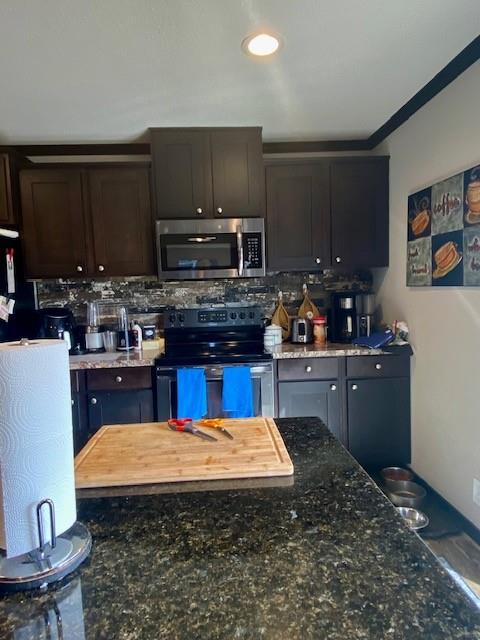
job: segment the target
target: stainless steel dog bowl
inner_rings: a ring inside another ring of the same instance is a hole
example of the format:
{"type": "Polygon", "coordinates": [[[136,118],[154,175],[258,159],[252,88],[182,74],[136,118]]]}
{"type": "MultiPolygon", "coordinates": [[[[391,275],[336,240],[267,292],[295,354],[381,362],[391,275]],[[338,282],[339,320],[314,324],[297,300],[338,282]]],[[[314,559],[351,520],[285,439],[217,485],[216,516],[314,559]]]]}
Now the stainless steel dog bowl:
{"type": "Polygon", "coordinates": [[[427,516],[422,512],[416,509],[407,507],[397,507],[397,510],[402,517],[405,521],[409,528],[416,531],[424,528],[429,525],[429,520],[427,516]]]}
{"type": "Polygon", "coordinates": [[[426,490],[420,485],[414,482],[408,481],[398,481],[388,487],[388,496],[394,505],[401,507],[411,507],[415,508],[420,506],[426,496],[426,490]]]}
{"type": "Polygon", "coordinates": [[[381,470],[381,475],[384,482],[387,488],[395,489],[394,484],[400,481],[412,481],[414,477],[413,472],[408,469],[403,468],[399,467],[387,467],[381,470]]]}

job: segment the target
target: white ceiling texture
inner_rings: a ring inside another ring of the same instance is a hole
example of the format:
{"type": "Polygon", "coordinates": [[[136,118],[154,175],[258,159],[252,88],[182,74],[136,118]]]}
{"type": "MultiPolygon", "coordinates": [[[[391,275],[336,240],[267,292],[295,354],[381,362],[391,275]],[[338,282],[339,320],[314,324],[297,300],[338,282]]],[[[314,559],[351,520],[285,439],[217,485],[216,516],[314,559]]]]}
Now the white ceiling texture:
{"type": "Polygon", "coordinates": [[[480,33],[480,0],[7,0],[0,1],[0,143],[125,142],[144,139],[149,126],[206,126],[263,125],[265,141],[365,138],[380,126],[471,41],[480,33]],[[240,50],[243,37],[260,29],[274,30],[282,36],[283,48],[270,59],[251,59],[240,50]]]}

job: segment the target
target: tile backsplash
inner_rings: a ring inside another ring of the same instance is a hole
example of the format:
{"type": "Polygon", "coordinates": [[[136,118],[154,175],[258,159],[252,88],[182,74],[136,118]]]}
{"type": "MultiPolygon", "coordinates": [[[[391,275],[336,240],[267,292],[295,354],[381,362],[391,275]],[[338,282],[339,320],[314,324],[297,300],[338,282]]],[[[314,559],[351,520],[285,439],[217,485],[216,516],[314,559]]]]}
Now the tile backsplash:
{"type": "Polygon", "coordinates": [[[39,307],[66,305],[71,308],[78,321],[84,321],[86,313],[86,302],[97,300],[102,308],[110,308],[118,304],[125,304],[135,314],[156,314],[164,308],[173,306],[208,305],[227,303],[237,303],[256,304],[262,307],[267,316],[272,314],[277,298],[278,291],[282,291],[285,305],[290,314],[295,314],[303,298],[302,285],[307,284],[311,297],[318,307],[325,308],[330,307],[330,292],[338,290],[370,291],[372,284],[372,274],[368,271],[358,271],[350,273],[341,273],[331,270],[321,272],[311,273],[287,272],[258,278],[193,281],[160,281],[155,278],[128,278],[103,281],[55,280],[45,280],[36,282],[39,307]]]}

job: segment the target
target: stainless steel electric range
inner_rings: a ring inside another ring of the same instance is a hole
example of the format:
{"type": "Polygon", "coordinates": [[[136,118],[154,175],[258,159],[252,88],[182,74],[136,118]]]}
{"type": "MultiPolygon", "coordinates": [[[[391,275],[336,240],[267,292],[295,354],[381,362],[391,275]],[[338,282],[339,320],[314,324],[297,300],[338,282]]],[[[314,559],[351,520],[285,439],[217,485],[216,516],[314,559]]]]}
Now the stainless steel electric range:
{"type": "Polygon", "coordinates": [[[254,413],[260,416],[274,416],[274,391],[272,355],[265,350],[263,343],[264,324],[260,308],[251,306],[226,305],[222,307],[178,309],[168,312],[165,317],[165,354],[156,359],[157,412],[158,421],[176,417],[177,398],[177,369],[184,367],[203,367],[206,372],[208,405],[208,417],[222,417],[222,390],[223,370],[225,366],[248,365],[251,369],[253,389],[254,413]]]}

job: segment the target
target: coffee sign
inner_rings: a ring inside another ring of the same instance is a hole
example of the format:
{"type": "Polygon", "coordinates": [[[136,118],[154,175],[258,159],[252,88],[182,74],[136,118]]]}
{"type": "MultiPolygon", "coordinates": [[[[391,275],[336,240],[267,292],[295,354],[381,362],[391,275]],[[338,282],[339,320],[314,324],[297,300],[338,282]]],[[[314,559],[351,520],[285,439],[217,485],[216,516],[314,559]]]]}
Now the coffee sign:
{"type": "Polygon", "coordinates": [[[446,179],[411,195],[408,200],[407,286],[480,286],[480,164],[468,170],[446,179]]]}

